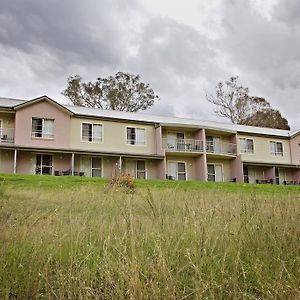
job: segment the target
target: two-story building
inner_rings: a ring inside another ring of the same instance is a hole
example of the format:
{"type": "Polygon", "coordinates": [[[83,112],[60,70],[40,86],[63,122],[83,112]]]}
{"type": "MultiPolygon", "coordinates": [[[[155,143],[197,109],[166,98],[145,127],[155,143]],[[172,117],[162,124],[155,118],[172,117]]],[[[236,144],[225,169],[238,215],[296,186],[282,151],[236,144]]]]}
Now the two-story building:
{"type": "Polygon", "coordinates": [[[300,131],[292,131],[208,122],[172,117],[166,117],[89,108],[61,104],[45,96],[29,101],[0,98],[0,173],[9,173],[59,175],[73,175],[107,177],[123,172],[128,173],[137,178],[213,181],[233,181],[254,183],[259,182],[288,183],[300,183],[300,131]]]}

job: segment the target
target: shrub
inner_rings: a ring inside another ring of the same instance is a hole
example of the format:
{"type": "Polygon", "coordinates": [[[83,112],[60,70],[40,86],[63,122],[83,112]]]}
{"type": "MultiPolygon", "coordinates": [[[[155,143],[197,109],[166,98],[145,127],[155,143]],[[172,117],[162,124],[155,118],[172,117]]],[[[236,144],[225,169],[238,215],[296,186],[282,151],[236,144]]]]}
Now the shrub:
{"type": "Polygon", "coordinates": [[[118,175],[115,175],[111,178],[106,187],[106,188],[111,189],[116,189],[120,188],[125,190],[125,192],[134,193],[135,191],[136,186],[134,180],[134,178],[129,174],[122,174],[118,175]]]}

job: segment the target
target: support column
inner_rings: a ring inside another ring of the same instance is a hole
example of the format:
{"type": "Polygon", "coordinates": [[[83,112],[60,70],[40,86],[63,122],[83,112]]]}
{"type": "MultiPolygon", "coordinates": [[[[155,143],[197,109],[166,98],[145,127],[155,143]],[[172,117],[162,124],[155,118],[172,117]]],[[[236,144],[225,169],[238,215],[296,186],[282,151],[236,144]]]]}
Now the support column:
{"type": "Polygon", "coordinates": [[[122,172],[122,156],[120,156],[119,159],[119,173],[121,176],[122,172]]]}
{"type": "Polygon", "coordinates": [[[75,155],[73,152],[71,155],[71,175],[74,176],[74,169],[75,155]]]}
{"type": "Polygon", "coordinates": [[[15,149],[14,152],[14,160],[13,169],[13,173],[16,174],[17,166],[17,149],[15,149]]]}

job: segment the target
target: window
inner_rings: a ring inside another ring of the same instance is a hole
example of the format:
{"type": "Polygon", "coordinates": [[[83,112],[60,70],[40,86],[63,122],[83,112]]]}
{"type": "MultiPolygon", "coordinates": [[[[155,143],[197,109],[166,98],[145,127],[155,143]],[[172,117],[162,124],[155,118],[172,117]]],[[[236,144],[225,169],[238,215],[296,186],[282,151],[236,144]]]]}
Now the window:
{"type": "Polygon", "coordinates": [[[127,144],[134,145],[145,145],[145,129],[143,128],[141,128],[127,127],[127,144]]]}
{"type": "Polygon", "coordinates": [[[92,176],[95,177],[101,177],[102,175],[102,159],[100,158],[92,157],[92,162],[91,160],[92,168],[92,176]]]}
{"type": "Polygon", "coordinates": [[[82,139],[83,141],[92,142],[102,142],[102,124],[83,123],[82,124],[82,139]]]}
{"type": "Polygon", "coordinates": [[[137,160],[136,163],[136,178],[139,179],[146,179],[146,165],[145,160],[137,160]]]}
{"type": "Polygon", "coordinates": [[[282,142],[271,141],[270,144],[270,151],[272,155],[279,156],[283,156],[283,146],[282,142]]]}
{"type": "Polygon", "coordinates": [[[32,137],[49,139],[53,139],[54,137],[54,120],[50,119],[36,118],[32,118],[32,137]]]}
{"type": "Polygon", "coordinates": [[[240,139],[240,143],[241,153],[254,153],[254,144],[253,139],[241,138],[240,139]]]}
{"type": "Polygon", "coordinates": [[[207,164],[208,176],[208,181],[221,182],[223,181],[223,176],[222,165],[207,164]]]}
{"type": "Polygon", "coordinates": [[[168,173],[169,171],[168,177],[172,179],[179,180],[186,180],[186,166],[184,162],[169,162],[168,165],[168,173]]]}
{"type": "Polygon", "coordinates": [[[35,174],[46,175],[52,175],[52,155],[38,154],[36,156],[36,167],[35,174]]]}

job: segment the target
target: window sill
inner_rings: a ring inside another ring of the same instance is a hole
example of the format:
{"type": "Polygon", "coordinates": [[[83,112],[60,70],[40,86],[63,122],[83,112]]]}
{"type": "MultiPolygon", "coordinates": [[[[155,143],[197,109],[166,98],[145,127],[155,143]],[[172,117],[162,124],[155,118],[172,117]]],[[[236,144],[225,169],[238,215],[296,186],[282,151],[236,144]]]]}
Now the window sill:
{"type": "Polygon", "coordinates": [[[53,138],[38,137],[32,137],[31,135],[31,139],[36,140],[47,140],[52,141],[55,139],[53,138]]]}

